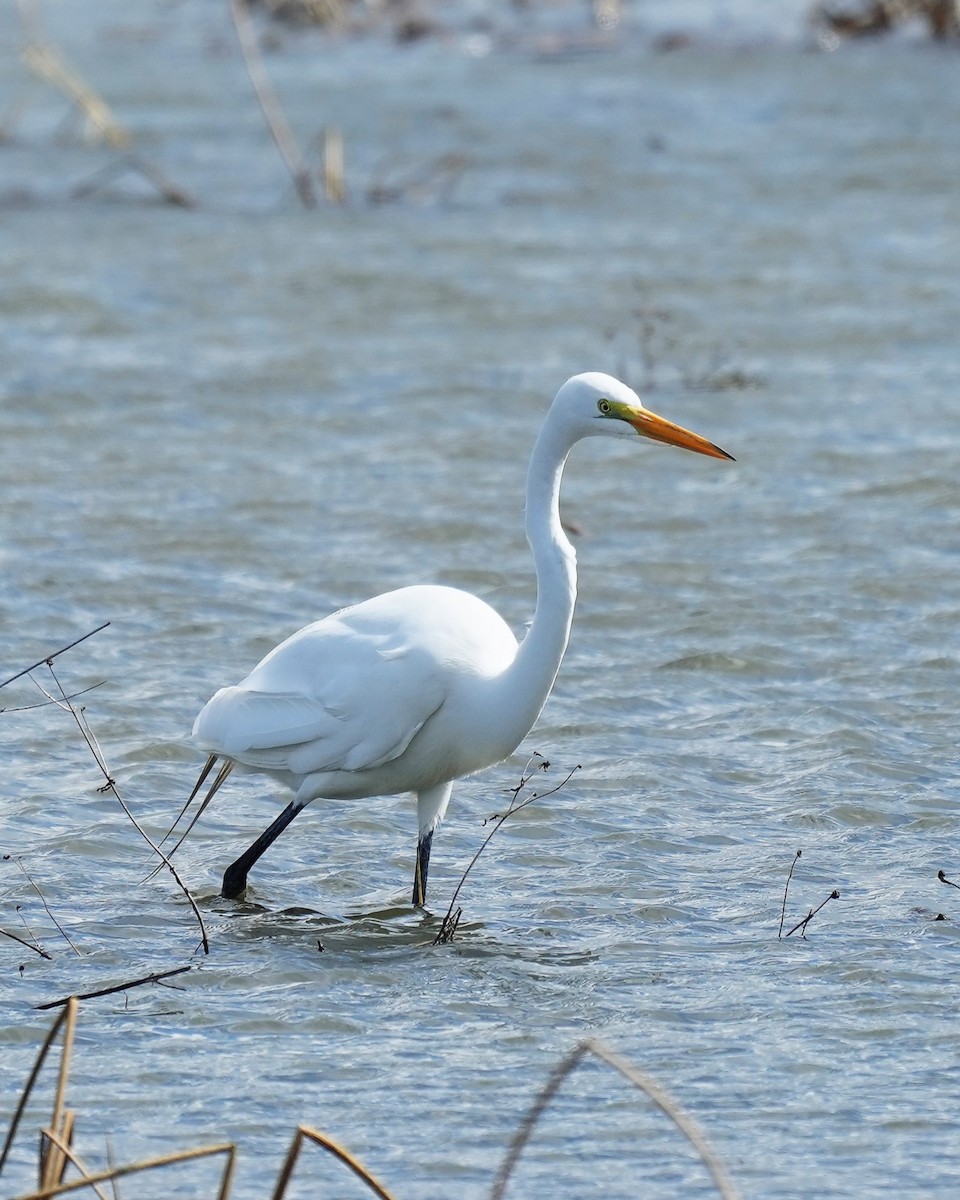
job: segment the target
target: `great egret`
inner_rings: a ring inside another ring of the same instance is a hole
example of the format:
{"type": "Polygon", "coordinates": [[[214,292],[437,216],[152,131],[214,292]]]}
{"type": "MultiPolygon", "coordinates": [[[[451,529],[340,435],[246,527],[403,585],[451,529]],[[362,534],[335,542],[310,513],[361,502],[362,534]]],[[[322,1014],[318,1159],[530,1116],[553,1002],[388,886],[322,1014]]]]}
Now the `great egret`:
{"type": "Polygon", "coordinates": [[[609,375],[590,373],[574,376],[561,387],[549,409],[533,449],[526,484],[525,530],[536,568],[537,602],[532,624],[520,645],[502,618],[480,598],[450,587],[426,585],[404,587],[339,611],[298,631],[271,651],[240,684],[220,689],[200,711],[193,728],[193,742],[210,755],[181,814],[181,818],[220,758],[221,765],[186,832],[200,816],[235,765],[273,776],[294,791],[294,799],[223,875],[222,896],[235,898],[244,890],[250,868],[306,805],[319,798],[349,799],[412,792],[417,798],[418,836],[412,903],[425,904],[432,837],[447,808],[454,780],[508,758],[534,725],[552,688],[568,642],[576,596],[576,555],[561,526],[558,507],[561,477],[570,449],[589,436],[629,438],[639,435],[724,460],[732,457],[709,441],[646,410],[634,391],[609,375]]]}

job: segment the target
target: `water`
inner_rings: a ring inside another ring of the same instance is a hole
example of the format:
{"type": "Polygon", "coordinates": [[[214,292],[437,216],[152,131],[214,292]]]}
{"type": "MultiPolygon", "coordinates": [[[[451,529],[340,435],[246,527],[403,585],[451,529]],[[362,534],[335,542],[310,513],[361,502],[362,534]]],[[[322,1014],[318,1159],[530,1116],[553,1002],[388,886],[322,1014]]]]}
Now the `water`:
{"type": "MultiPolygon", "coordinates": [[[[763,27],[767,6],[711,6],[688,49],[657,55],[645,36],[663,16],[643,9],[608,49],[552,54],[535,19],[485,47],[453,37],[397,49],[380,39],[287,40],[267,62],[304,140],[325,123],[344,129],[351,201],[343,210],[299,211],[255,109],[222,11],[102,5],[95,21],[51,8],[47,29],[136,134],[138,149],[199,199],[193,211],[170,208],[135,174],[74,202],[68,192],[114,158],[108,150],[55,136],[65,105],[38,86],[1,158],[4,529],[0,599],[3,677],[108,619],[110,627],[55,662],[67,690],[90,687],[85,712],[124,795],[152,832],[166,827],[199,766],[185,739],[197,707],[291,630],[336,606],[412,580],[458,584],[483,595],[520,631],[532,610],[532,577],[520,519],[525,460],[549,396],[575,370],[611,369],[646,387],[653,407],[725,445],[735,466],[649,446],[585,445],[570,462],[564,515],[580,527],[581,594],[571,647],[548,710],[514,761],[461,784],[433,849],[431,918],[408,909],[416,827],[408,798],[309,809],[256,868],[246,903],[218,899],[220,871],[274,815],[280,797],[251,778],[232,780],[181,854],[213,941],[202,960],[190,911],[167,878],[139,885],[150,862],[68,718],[25,682],[3,689],[4,853],[17,854],[82,955],[72,954],[14,862],[3,862],[2,928],[23,934],[16,906],[53,960],[2,941],[0,1094],[9,1113],[51,1017],[34,1004],[192,962],[177,991],[143,988],[83,1005],[70,1096],[85,1161],[122,1160],[228,1138],[240,1146],[234,1196],[267,1195],[298,1121],[337,1136],[400,1196],[484,1197],[511,1136],[550,1069],[585,1035],[598,1035],[665,1085],[700,1122],[747,1196],[952,1196],[958,1184],[957,901],[935,872],[957,875],[956,731],[960,445],[956,51],[905,38],[811,54],[801,40],[763,27]],[[431,947],[438,914],[533,749],[552,761],[544,784],[582,764],[570,783],[505,826],[463,890],[464,926],[453,946],[431,947]],[[839,888],[802,938],[777,939],[784,880],[799,848],[787,914],[794,923],[839,888]],[[370,203],[370,188],[423,173],[427,182],[391,203],[370,203]]],[[[567,1080],[516,1170],[513,1196],[710,1196],[709,1178],[672,1128],[611,1072],[588,1064],[567,1080]]],[[[344,1196],[352,1185],[335,1164],[308,1150],[287,1195],[344,1196]]],[[[136,1196],[215,1194],[212,1169],[195,1166],[126,1186],[136,1196]]],[[[27,1191],[47,1096],[29,1112],[3,1194],[27,1191]]],[[[6,45],[3,79],[24,79],[6,45]]]]}

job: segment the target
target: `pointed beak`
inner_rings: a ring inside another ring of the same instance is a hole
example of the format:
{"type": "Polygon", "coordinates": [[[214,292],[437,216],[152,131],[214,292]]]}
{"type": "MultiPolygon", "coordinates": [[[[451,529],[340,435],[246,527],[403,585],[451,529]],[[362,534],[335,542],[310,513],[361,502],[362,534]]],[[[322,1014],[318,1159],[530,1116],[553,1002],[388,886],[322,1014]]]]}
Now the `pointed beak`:
{"type": "Polygon", "coordinates": [[[703,437],[665,419],[646,409],[632,407],[619,415],[641,435],[654,440],[712,457],[734,461],[733,456],[703,437]]]}

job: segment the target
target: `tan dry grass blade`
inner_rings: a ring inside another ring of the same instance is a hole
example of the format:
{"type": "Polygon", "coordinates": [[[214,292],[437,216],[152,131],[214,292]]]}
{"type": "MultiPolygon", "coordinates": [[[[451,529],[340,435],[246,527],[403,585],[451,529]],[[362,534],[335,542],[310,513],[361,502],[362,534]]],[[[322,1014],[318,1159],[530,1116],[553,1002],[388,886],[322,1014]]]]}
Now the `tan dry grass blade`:
{"type": "Polygon", "coordinates": [[[227,1158],[217,1200],[227,1200],[232,1179],[236,1149],[234,1143],[223,1143],[215,1145],[176,1152],[105,1170],[68,1183],[26,1194],[15,1200],[45,1200],[133,1174],[220,1154],[226,1154],[227,1158]]]}
{"type": "Polygon", "coordinates": [[[79,1005],[75,997],[71,997],[67,1004],[68,1018],[65,1026],[57,1088],[55,1096],[53,1114],[50,1125],[51,1129],[59,1133],[63,1124],[65,1097],[72,1055],[77,1016],[79,1005]]]}
{"type": "Polygon", "coordinates": [[[32,72],[64,93],[84,115],[89,123],[109,145],[117,149],[123,149],[129,146],[131,139],[129,133],[117,122],[105,101],[74,70],[70,68],[56,49],[44,43],[30,43],[22,50],[22,61],[32,72]]]}
{"type": "Polygon", "coordinates": [[[73,1110],[64,1109],[59,1130],[53,1125],[46,1129],[41,1129],[39,1175],[39,1183],[40,1187],[55,1185],[62,1182],[71,1153],[72,1141],[76,1115],[73,1110]]]}
{"type": "MultiPolygon", "coordinates": [[[[64,1163],[58,1179],[52,1182],[58,1184],[62,1182],[62,1177],[67,1161],[71,1163],[79,1173],[93,1189],[100,1200],[108,1200],[108,1198],[96,1183],[90,1182],[90,1171],[75,1153],[67,1141],[59,1139],[51,1130],[41,1130],[41,1138],[46,1139],[53,1143],[63,1155],[64,1163]]],[[[74,1115],[71,1111],[69,1134],[72,1139],[73,1119],[74,1115]]],[[[46,1185],[41,1181],[41,1188],[46,1185]]]]}
{"type": "Polygon", "coordinates": [[[554,1069],[514,1136],[493,1185],[489,1200],[502,1200],[511,1174],[540,1117],[564,1080],[587,1054],[592,1054],[611,1066],[647,1095],[674,1123],[691,1143],[708,1170],[715,1185],[723,1200],[741,1200],[739,1192],[730,1179],[722,1163],[693,1119],[683,1112],[674,1100],[654,1079],[596,1039],[581,1041],[554,1069]]]}
{"type": "Polygon", "coordinates": [[[263,65],[255,29],[245,0],[228,0],[244,63],[256,97],[282,160],[290,175],[301,203],[306,208],[314,208],[317,203],[310,171],[301,153],[299,146],[263,65]]]}
{"type": "MultiPolygon", "coordinates": [[[[39,1052],[35,1063],[22,1092],[0,1155],[0,1174],[6,1161],[22,1116],[47,1055],[62,1026],[66,1025],[63,1053],[61,1057],[60,1074],[54,1111],[55,1119],[59,1104],[61,1112],[67,1076],[69,1069],[69,1052],[72,1052],[73,1039],[76,1022],[78,1005],[75,998],[71,998],[52,1026],[39,1052]]],[[[57,1123],[56,1119],[50,1123],[55,1127],[57,1123]]]]}
{"type": "Polygon", "coordinates": [[[282,1200],[291,1177],[304,1140],[310,1140],[327,1150],[352,1170],[380,1200],[394,1200],[393,1196],[367,1171],[359,1161],[330,1137],[306,1126],[300,1125],[297,1130],[281,1170],[273,1195],[271,1200],[282,1200]]]}

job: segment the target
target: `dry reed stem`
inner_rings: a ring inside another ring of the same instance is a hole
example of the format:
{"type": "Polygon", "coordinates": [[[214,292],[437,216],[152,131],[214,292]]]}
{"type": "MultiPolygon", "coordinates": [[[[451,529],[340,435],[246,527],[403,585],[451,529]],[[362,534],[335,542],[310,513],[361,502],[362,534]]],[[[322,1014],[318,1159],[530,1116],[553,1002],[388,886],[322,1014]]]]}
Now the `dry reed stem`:
{"type": "Polygon", "coordinates": [[[104,1170],[74,1181],[52,1187],[42,1187],[38,1190],[21,1196],[16,1200],[45,1200],[100,1183],[113,1181],[129,1175],[224,1153],[227,1157],[218,1195],[218,1200],[228,1200],[236,1153],[234,1143],[222,1143],[214,1145],[175,1152],[104,1170]]]}
{"type": "MultiPolygon", "coordinates": [[[[71,1116],[68,1122],[64,1107],[66,1091],[73,1048],[78,1003],[75,999],[72,1004],[73,1018],[67,1022],[64,1034],[53,1113],[50,1123],[51,1131],[69,1145],[73,1122],[71,1116]]],[[[52,1149],[46,1156],[45,1167],[41,1175],[41,1185],[61,1181],[66,1164],[66,1160],[62,1153],[52,1149]]]]}
{"type": "Polygon", "coordinates": [[[114,1181],[127,1175],[219,1154],[227,1155],[217,1200],[228,1200],[235,1162],[235,1147],[233,1143],[225,1143],[166,1154],[131,1164],[110,1167],[103,1171],[91,1173],[73,1152],[71,1145],[75,1114],[63,1107],[71,1062],[79,1004],[76,997],[70,997],[48,1032],[22,1093],[0,1156],[0,1173],[6,1161],[24,1111],[48,1053],[62,1027],[64,1034],[52,1119],[48,1128],[41,1130],[41,1156],[38,1190],[22,1196],[19,1200],[41,1200],[89,1187],[103,1200],[108,1200],[97,1184],[114,1181]],[[68,1161],[81,1173],[80,1179],[64,1183],[63,1176],[68,1161]]]}
{"type": "Polygon", "coordinates": [[[255,32],[245,0],[230,0],[230,8],[246,70],[260,107],[279,153],[294,183],[299,199],[305,208],[314,208],[317,202],[309,169],[301,153],[297,142],[263,65],[255,32]]]}
{"type": "MultiPolygon", "coordinates": [[[[90,1171],[74,1151],[70,1142],[72,1138],[74,1112],[69,1112],[70,1119],[69,1138],[59,1139],[52,1130],[46,1129],[41,1131],[42,1138],[47,1139],[56,1146],[64,1157],[63,1170],[69,1160],[82,1177],[86,1179],[100,1200],[109,1200],[97,1184],[90,1182],[90,1171]]],[[[61,1169],[59,1178],[54,1181],[58,1184],[62,1182],[63,1171],[61,1169]]],[[[49,1185],[44,1179],[40,1183],[41,1188],[49,1185]]]]}
{"type": "Polygon", "coordinates": [[[371,1192],[382,1200],[394,1200],[393,1196],[366,1169],[362,1164],[332,1138],[309,1127],[300,1124],[297,1130],[285,1159],[271,1200],[282,1200],[300,1152],[304,1139],[309,1139],[326,1150],[343,1163],[359,1178],[367,1185],[371,1192]]]}
{"type": "Polygon", "coordinates": [[[130,135],[116,120],[106,102],[76,71],[69,66],[59,52],[43,40],[35,7],[29,0],[20,0],[21,21],[29,40],[20,53],[24,64],[39,77],[65,94],[106,141],[115,148],[122,149],[130,144],[130,135]]]}
{"type": "Polygon", "coordinates": [[[62,1117],[62,1126],[58,1134],[53,1127],[41,1128],[38,1171],[38,1183],[39,1187],[52,1186],[62,1183],[69,1157],[75,1122],[75,1113],[71,1110],[65,1110],[62,1117]]]}
{"type": "MultiPolygon", "coordinates": [[[[72,1048],[78,1005],[76,998],[70,997],[63,1011],[57,1018],[46,1037],[22,1092],[0,1155],[0,1175],[6,1161],[24,1111],[49,1050],[62,1026],[67,1025],[64,1037],[64,1049],[68,1044],[72,1048]]],[[[69,1069],[61,1058],[60,1074],[65,1087],[65,1070],[69,1069]]],[[[62,1091],[58,1085],[58,1095],[62,1091]]]]}
{"type": "Polygon", "coordinates": [[[581,1042],[555,1067],[514,1136],[496,1177],[489,1200],[502,1200],[511,1174],[539,1119],[564,1080],[587,1054],[592,1054],[611,1066],[647,1095],[689,1140],[706,1167],[723,1200],[740,1200],[740,1195],[720,1160],[693,1119],[684,1113],[668,1093],[651,1077],[596,1039],[589,1038],[581,1042]]]}
{"type": "Polygon", "coordinates": [[[325,197],[329,203],[340,205],[344,203],[346,196],[344,160],[344,142],[342,132],[338,129],[331,128],[324,131],[323,179],[325,197]]]}

